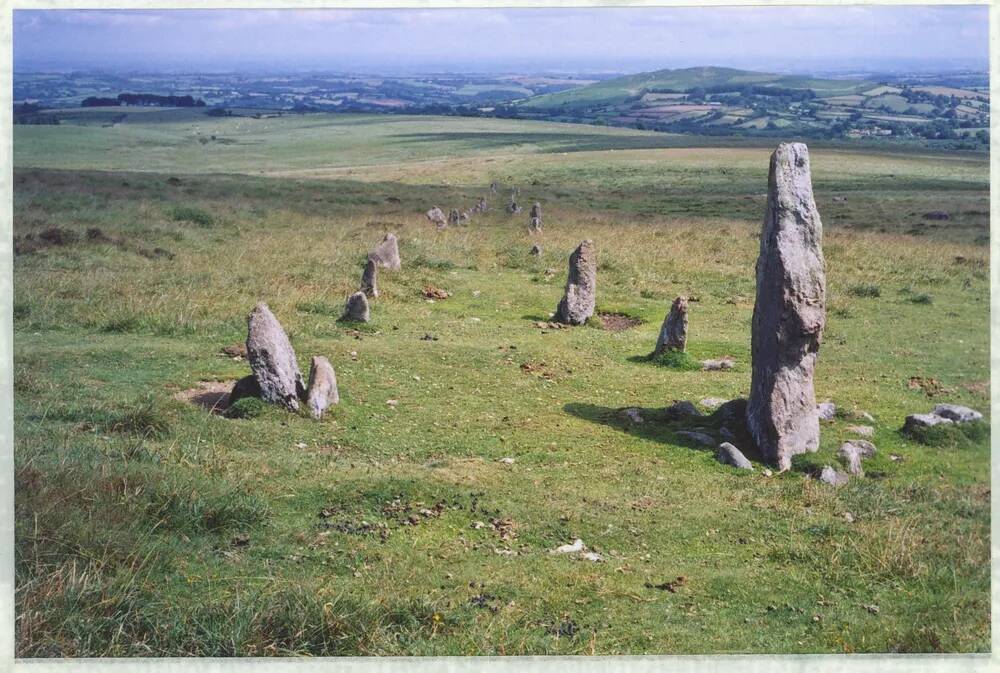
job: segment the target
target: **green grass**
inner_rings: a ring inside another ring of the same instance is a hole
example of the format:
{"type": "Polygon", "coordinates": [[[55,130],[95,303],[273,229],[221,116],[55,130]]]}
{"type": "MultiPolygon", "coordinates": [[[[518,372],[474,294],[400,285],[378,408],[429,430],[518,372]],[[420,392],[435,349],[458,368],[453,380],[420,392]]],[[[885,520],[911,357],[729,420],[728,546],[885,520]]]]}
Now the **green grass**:
{"type": "Polygon", "coordinates": [[[821,447],[783,475],[742,474],[676,437],[688,424],[656,415],[674,399],[735,398],[748,392],[755,263],[766,188],[767,150],[758,148],[634,148],[633,137],[574,127],[569,143],[591,143],[589,151],[558,153],[561,141],[527,142],[539,126],[507,121],[477,139],[478,121],[342,117],[311,128],[312,119],[258,120],[289,125],[254,132],[262,144],[224,145],[205,163],[174,126],[91,128],[47,136],[19,126],[15,135],[15,236],[60,226],[82,233],[89,227],[176,253],[174,259],[145,257],[114,247],[75,243],[14,258],[15,499],[17,647],[18,656],[186,656],[986,651],[990,648],[989,426],[922,442],[899,433],[904,418],[944,400],[989,410],[987,162],[941,154],[814,150],[811,163],[824,232],[830,310],[817,370],[817,398],[834,400],[843,413],[822,427],[821,447]],[[342,402],[320,421],[247,401],[231,419],[173,398],[201,382],[231,382],[249,373],[247,363],[220,354],[220,348],[245,339],[247,312],[264,299],[288,331],[304,371],[312,355],[326,355],[336,368],[342,402]],[[597,242],[598,305],[644,321],[620,333],[591,328],[540,329],[563,293],[567,256],[584,237],[597,242]],[[689,371],[645,362],[670,300],[691,296],[688,351],[694,360],[732,356],[737,366],[726,372],[689,371]],[[422,212],[471,205],[492,180],[521,187],[520,202],[544,204],[545,232],[529,238],[525,221],[501,213],[506,192],[468,226],[435,233],[422,212]],[[398,234],[403,270],[379,272],[379,295],[366,328],[337,324],[345,298],[357,288],[365,254],[388,230],[398,234]],[[836,490],[805,478],[812,469],[837,462],[836,451],[861,411],[873,414],[878,454],[865,463],[866,476],[836,490]],[[577,536],[606,559],[598,564],[547,553],[577,536]],[[271,154],[284,175],[249,175],[245,157],[271,154]],[[214,215],[215,227],[193,226],[170,216],[179,206],[214,215]],[[136,148],[104,155],[109,133],[130,132],[136,148]],[[925,211],[947,209],[953,219],[909,233],[925,211]],[[932,399],[908,383],[912,377],[935,378],[943,390],[932,399]],[[428,284],[452,296],[429,304],[420,292],[428,284]],[[676,594],[651,587],[680,576],[687,578],[676,594]],[[622,420],[622,407],[638,407],[645,423],[622,420]],[[512,518],[516,537],[502,540],[499,520],[512,518]],[[341,169],[309,164],[322,155],[341,169]]]}

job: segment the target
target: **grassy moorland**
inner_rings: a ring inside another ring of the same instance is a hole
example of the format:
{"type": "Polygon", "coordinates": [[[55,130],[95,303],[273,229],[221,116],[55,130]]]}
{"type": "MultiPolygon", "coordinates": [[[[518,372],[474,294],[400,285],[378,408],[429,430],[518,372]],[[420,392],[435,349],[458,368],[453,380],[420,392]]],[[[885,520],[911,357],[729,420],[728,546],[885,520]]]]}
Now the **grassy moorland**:
{"type": "Polygon", "coordinates": [[[668,422],[658,412],[673,400],[744,396],[749,384],[749,331],[768,148],[670,148],[667,135],[491,120],[308,117],[304,119],[198,121],[199,142],[189,120],[103,127],[18,127],[15,132],[15,236],[21,241],[14,272],[17,645],[20,657],[63,656],[987,651],[990,643],[989,444],[986,429],[914,440],[899,434],[904,416],[944,400],[989,409],[988,163],[977,156],[814,149],[812,160],[828,270],[829,315],[816,383],[818,397],[835,401],[842,413],[823,427],[822,448],[779,476],[737,472],[675,434],[692,423],[668,422]],[[242,419],[209,413],[186,399],[247,374],[248,366],[219,352],[245,337],[245,314],[263,299],[288,329],[303,369],[312,355],[327,355],[337,370],[342,401],[320,422],[272,408],[246,410],[242,419]],[[592,325],[566,330],[538,330],[560,298],[568,253],[586,236],[595,239],[599,257],[598,311],[631,315],[642,323],[618,333],[592,325]],[[674,370],[644,361],[671,299],[692,294],[689,352],[699,359],[731,354],[738,363],[730,373],[674,370]],[[336,323],[345,296],[357,286],[365,253],[388,230],[400,236],[403,270],[383,273],[371,323],[359,328],[336,323]],[[469,207],[492,180],[520,188],[520,202],[544,204],[545,233],[528,237],[525,217],[501,213],[506,191],[470,226],[435,233],[421,213],[431,206],[469,207]],[[866,475],[836,490],[806,476],[834,457],[861,412],[873,415],[878,455],[866,463],[866,475]],[[547,552],[578,537],[605,559],[597,563],[547,552]],[[452,294],[431,304],[421,293],[428,284],[452,294]],[[617,411],[638,406],[647,422],[631,423],[617,411]],[[59,245],[39,245],[38,234],[55,226],[59,245]],[[935,209],[949,212],[947,222],[922,218],[935,209]]]}

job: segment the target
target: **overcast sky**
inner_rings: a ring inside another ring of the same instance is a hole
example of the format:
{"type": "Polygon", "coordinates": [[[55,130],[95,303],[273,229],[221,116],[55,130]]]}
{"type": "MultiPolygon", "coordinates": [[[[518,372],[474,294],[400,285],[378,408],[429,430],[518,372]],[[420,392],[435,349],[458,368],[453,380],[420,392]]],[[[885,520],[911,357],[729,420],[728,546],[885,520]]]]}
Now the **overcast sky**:
{"type": "Polygon", "coordinates": [[[179,70],[213,72],[240,70],[414,71],[630,71],[703,65],[719,65],[790,72],[861,70],[986,68],[988,64],[988,23],[986,6],[850,6],[846,7],[638,8],[347,10],[18,10],[14,11],[14,61],[16,70],[112,68],[122,70],[179,70]]]}

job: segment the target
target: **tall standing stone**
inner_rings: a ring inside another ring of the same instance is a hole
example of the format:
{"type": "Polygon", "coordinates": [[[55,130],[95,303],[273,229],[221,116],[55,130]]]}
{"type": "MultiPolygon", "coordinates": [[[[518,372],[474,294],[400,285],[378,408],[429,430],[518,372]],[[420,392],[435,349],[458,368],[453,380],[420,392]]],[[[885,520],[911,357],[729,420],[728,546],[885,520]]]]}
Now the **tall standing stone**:
{"type": "Polygon", "coordinates": [[[294,350],[283,328],[265,303],[258,303],[248,317],[248,335],[246,343],[248,358],[253,374],[258,384],[261,398],[267,402],[280,404],[291,410],[297,410],[299,406],[298,400],[305,395],[305,387],[294,350]]]}
{"type": "Polygon", "coordinates": [[[596,301],[596,254],[593,242],[589,239],[583,241],[569,258],[569,273],[564,295],[557,307],[555,320],[562,323],[577,325],[585,323],[593,314],[596,301]]]}
{"type": "Polygon", "coordinates": [[[387,233],[380,244],[369,253],[369,257],[375,260],[376,264],[381,267],[393,270],[397,270],[401,268],[401,262],[398,247],[398,242],[396,236],[391,233],[387,233]]]}
{"type": "Polygon", "coordinates": [[[306,401],[311,415],[317,419],[321,418],[327,407],[339,403],[339,395],[335,371],[327,358],[320,356],[312,357],[311,363],[308,387],[306,393],[306,401]]]}
{"type": "Polygon", "coordinates": [[[366,296],[364,292],[359,291],[352,294],[347,299],[344,312],[340,318],[341,321],[365,322],[369,322],[370,318],[369,304],[366,296]]]}
{"type": "Polygon", "coordinates": [[[688,302],[687,297],[681,296],[675,299],[663,323],[653,355],[658,355],[670,350],[685,351],[686,345],[688,322],[688,302]]]}
{"type": "Polygon", "coordinates": [[[370,298],[377,298],[379,294],[377,287],[377,264],[373,258],[369,257],[366,262],[361,281],[360,291],[370,298]]]}
{"type": "Polygon", "coordinates": [[[452,226],[457,226],[460,222],[460,213],[458,209],[452,209],[449,214],[448,219],[448,224],[452,226]]]}
{"type": "Polygon", "coordinates": [[[781,143],[771,156],[767,204],[756,270],[757,291],[752,324],[752,377],[747,409],[748,429],[762,455],[783,469],[790,467],[791,457],[800,453],[816,451],[819,445],[819,427],[813,382],[814,369],[825,323],[825,275],[822,248],[822,224],[813,198],[808,150],[802,143],[781,143]]]}

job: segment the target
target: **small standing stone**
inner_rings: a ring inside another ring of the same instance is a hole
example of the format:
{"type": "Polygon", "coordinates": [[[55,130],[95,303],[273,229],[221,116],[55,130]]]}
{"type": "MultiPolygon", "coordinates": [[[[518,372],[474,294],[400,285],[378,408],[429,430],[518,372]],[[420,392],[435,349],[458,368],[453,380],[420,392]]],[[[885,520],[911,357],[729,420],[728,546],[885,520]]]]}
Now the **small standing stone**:
{"type": "Polygon", "coordinates": [[[815,366],[825,324],[825,274],[822,247],[822,224],[813,197],[808,149],[802,143],[781,143],[771,157],[767,203],[756,269],[757,287],[751,334],[752,366],[751,389],[747,407],[747,422],[752,437],[765,458],[776,463],[783,470],[789,468],[792,455],[818,450],[819,428],[813,380],[815,366]]]}
{"type": "Polygon", "coordinates": [[[593,314],[596,303],[596,255],[593,242],[589,239],[583,241],[572,254],[569,259],[569,273],[564,295],[557,307],[555,320],[560,323],[579,325],[585,323],[593,314]]]}
{"type": "Polygon", "coordinates": [[[530,254],[533,256],[538,256],[542,254],[542,247],[537,244],[536,244],[531,247],[530,254]]]}
{"type": "Polygon", "coordinates": [[[335,372],[327,358],[320,356],[312,357],[306,399],[311,415],[317,419],[321,418],[327,407],[339,403],[339,397],[335,372]]]}
{"type": "Polygon", "coordinates": [[[540,232],[542,228],[542,216],[540,203],[535,202],[529,212],[530,219],[529,224],[529,231],[534,232],[540,232]]]}
{"type": "Polygon", "coordinates": [[[688,325],[688,298],[680,295],[674,301],[663,323],[653,355],[658,355],[668,351],[685,351],[688,325]]]}
{"type": "Polygon", "coordinates": [[[259,386],[261,398],[267,402],[280,404],[291,410],[297,410],[299,406],[298,400],[304,395],[305,387],[294,350],[283,328],[265,303],[258,303],[248,317],[248,335],[246,344],[249,363],[259,386]]]}
{"type": "Polygon", "coordinates": [[[435,206],[426,212],[426,216],[431,223],[435,224],[438,229],[444,229],[447,225],[447,219],[443,211],[439,207],[435,206]]]}
{"type": "Polygon", "coordinates": [[[448,224],[451,226],[455,226],[459,225],[460,221],[460,214],[458,209],[452,209],[448,216],[448,224]]]}
{"type": "Polygon", "coordinates": [[[369,257],[366,262],[361,281],[360,291],[370,298],[377,298],[379,294],[377,287],[377,265],[374,259],[369,257]]]}
{"type": "Polygon", "coordinates": [[[387,233],[380,244],[369,254],[369,257],[375,260],[376,264],[381,267],[393,270],[397,270],[401,268],[401,263],[398,246],[398,242],[396,236],[392,233],[387,233]]]}
{"type": "Polygon", "coordinates": [[[348,297],[343,315],[339,319],[343,321],[369,322],[370,316],[369,305],[365,293],[358,291],[348,297]]]}

